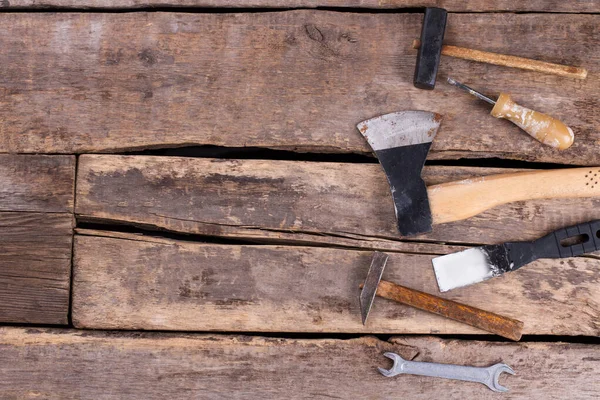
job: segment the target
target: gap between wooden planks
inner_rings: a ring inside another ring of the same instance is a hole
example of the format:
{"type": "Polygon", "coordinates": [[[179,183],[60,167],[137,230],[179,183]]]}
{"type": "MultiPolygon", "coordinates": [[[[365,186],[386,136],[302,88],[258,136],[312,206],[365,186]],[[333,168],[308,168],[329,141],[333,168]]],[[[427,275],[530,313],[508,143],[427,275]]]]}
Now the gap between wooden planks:
{"type": "MultiPolygon", "coordinates": [[[[594,198],[542,200],[513,203],[498,207],[466,220],[434,226],[433,233],[402,241],[397,231],[395,215],[389,187],[382,168],[375,164],[363,164],[260,160],[234,160],[140,156],[82,155],[79,160],[76,213],[80,220],[139,225],[183,233],[268,242],[329,245],[434,254],[452,251],[447,245],[432,243],[426,246],[423,242],[438,242],[455,244],[500,243],[505,241],[532,240],[556,229],[600,218],[600,200],[594,198]]],[[[424,178],[428,184],[432,184],[515,170],[468,167],[425,167],[424,178]]]]}
{"type": "MultiPolygon", "coordinates": [[[[367,327],[361,324],[359,301],[359,284],[364,282],[370,262],[372,252],[314,247],[220,245],[187,242],[128,234],[81,230],[75,238],[72,312],[73,324],[79,328],[104,329],[254,332],[319,332],[479,334],[483,331],[393,302],[376,298],[367,327]]],[[[598,259],[579,257],[566,260],[540,260],[516,272],[473,286],[456,290],[441,296],[521,320],[525,323],[524,334],[545,335],[600,335],[600,301],[600,272],[598,259]]],[[[415,289],[439,295],[429,255],[391,253],[383,278],[415,289]]]]}
{"type": "Polygon", "coordinates": [[[75,156],[16,155],[0,155],[0,323],[66,324],[69,308],[72,236],[75,223],[73,215],[75,167],[75,156]]]}
{"type": "Polygon", "coordinates": [[[396,337],[387,342],[368,337],[346,340],[323,339],[319,340],[285,339],[239,336],[111,332],[8,328],[0,328],[0,372],[3,377],[3,394],[11,398],[38,397],[52,399],[164,399],[167,390],[170,398],[219,399],[304,399],[309,398],[412,399],[451,398],[497,399],[498,395],[481,384],[407,375],[388,379],[377,372],[378,367],[390,368],[390,361],[381,354],[387,351],[396,352],[405,358],[417,361],[451,363],[485,367],[504,361],[516,371],[516,376],[502,375],[499,383],[511,389],[501,399],[596,399],[600,394],[597,378],[600,367],[600,347],[591,345],[556,343],[503,343],[445,340],[429,337],[396,337]]]}
{"type": "MultiPolygon", "coordinates": [[[[341,12],[345,8],[390,9],[399,9],[398,12],[402,12],[402,8],[428,7],[440,7],[439,1],[429,0],[321,0],[316,1],[308,0],[147,0],[47,0],[42,4],[34,0],[5,0],[0,3],[0,10],[4,8],[9,9],[14,8],[23,9],[74,8],[97,9],[101,11],[108,9],[135,9],[168,7],[170,10],[174,7],[192,7],[196,10],[210,12],[212,8],[218,8],[220,12],[225,8],[258,8],[272,8],[276,9],[329,7],[339,7],[341,12]]],[[[450,11],[468,12],[477,11],[505,11],[514,12],[518,11],[539,12],[591,13],[600,12],[600,8],[594,1],[576,0],[565,2],[550,2],[542,0],[532,0],[525,2],[517,0],[501,0],[492,2],[483,0],[447,0],[441,5],[450,11]]]]}
{"type": "MultiPolygon", "coordinates": [[[[368,146],[355,127],[358,122],[383,113],[409,109],[431,110],[445,116],[429,158],[494,157],[583,165],[600,165],[597,133],[599,84],[600,46],[597,15],[523,14],[505,13],[449,15],[446,43],[588,67],[590,74],[584,82],[575,80],[446,58],[441,61],[438,87],[432,92],[412,87],[416,51],[410,45],[419,36],[422,14],[393,14],[348,13],[319,10],[300,10],[272,13],[197,14],[193,13],[0,13],[0,64],[4,66],[0,81],[0,152],[29,152],[84,153],[192,145],[253,146],[314,152],[369,153],[368,146]],[[574,147],[562,153],[539,144],[509,122],[491,118],[488,106],[442,82],[449,75],[493,96],[502,91],[511,92],[517,102],[560,118],[575,130],[576,139],[574,147]]],[[[576,7],[567,1],[552,7],[576,7]]]]}

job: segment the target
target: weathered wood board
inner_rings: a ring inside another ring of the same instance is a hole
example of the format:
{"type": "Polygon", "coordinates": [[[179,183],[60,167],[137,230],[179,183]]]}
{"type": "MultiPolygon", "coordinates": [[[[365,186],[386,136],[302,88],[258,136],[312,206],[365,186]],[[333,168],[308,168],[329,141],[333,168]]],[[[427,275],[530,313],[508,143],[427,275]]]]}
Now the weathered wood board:
{"type": "Polygon", "coordinates": [[[8,211],[13,212],[20,211],[54,213],[73,213],[74,202],[75,156],[19,155],[0,155],[0,211],[8,211]]]}
{"type": "Polygon", "coordinates": [[[327,398],[379,400],[405,398],[415,399],[458,398],[497,399],[499,395],[481,384],[407,375],[387,379],[377,371],[378,366],[388,368],[392,363],[381,354],[387,351],[395,352],[405,358],[420,361],[464,364],[484,367],[503,361],[517,372],[516,376],[502,375],[498,382],[511,390],[502,399],[596,399],[600,394],[597,376],[600,371],[600,347],[591,345],[555,343],[513,343],[469,342],[431,338],[395,338],[389,343],[370,337],[347,340],[319,340],[285,339],[242,336],[221,336],[143,333],[131,334],[64,330],[0,328],[0,372],[3,378],[3,395],[8,398],[85,399],[145,399],[183,398],[206,399],[323,399],[327,398]]]}
{"type": "MultiPolygon", "coordinates": [[[[384,299],[376,299],[366,327],[361,324],[359,301],[359,284],[364,282],[371,260],[371,252],[313,247],[214,245],[121,234],[120,238],[101,237],[102,233],[81,231],[82,235],[76,235],[73,282],[73,322],[78,328],[201,331],[327,332],[479,334],[483,331],[384,299]]],[[[483,283],[444,294],[447,298],[521,320],[525,323],[524,334],[600,335],[600,259],[580,258],[538,261],[518,271],[483,283]]],[[[384,279],[430,293],[439,294],[429,255],[393,253],[384,272],[384,279]]]]}
{"type": "Polygon", "coordinates": [[[199,8],[203,7],[236,8],[304,8],[327,7],[355,7],[383,9],[414,7],[443,7],[451,11],[535,11],[589,13],[600,12],[600,7],[594,0],[575,0],[567,2],[563,1],[531,0],[526,2],[517,0],[501,0],[492,2],[483,0],[446,0],[442,1],[430,0],[323,0],[316,1],[310,0],[148,0],[144,1],[136,0],[47,0],[42,3],[36,0],[2,0],[0,4],[0,8],[30,8],[34,9],[60,7],[68,8],[129,9],[164,7],[192,7],[199,8]]]}
{"type": "MultiPolygon", "coordinates": [[[[575,14],[453,14],[449,17],[446,43],[587,67],[591,72],[586,80],[580,81],[447,58],[441,62],[438,88],[429,92],[412,87],[416,51],[411,48],[412,40],[419,36],[422,14],[396,14],[344,13],[321,10],[299,10],[273,13],[198,14],[194,13],[0,13],[0,65],[4,66],[0,79],[0,152],[45,152],[68,153],[100,152],[193,145],[252,146],[315,152],[369,152],[368,145],[355,128],[357,122],[384,113],[408,109],[425,109],[445,115],[441,130],[433,145],[432,158],[496,157],[586,165],[600,165],[597,112],[600,82],[596,71],[600,64],[600,26],[595,15],[575,14]],[[562,119],[575,130],[576,140],[574,147],[561,153],[539,144],[510,123],[489,116],[489,106],[442,82],[448,74],[492,95],[503,91],[512,93],[518,102],[562,119]]],[[[560,2],[561,7],[575,7],[574,3],[560,2]]]]}
{"type": "MultiPolygon", "coordinates": [[[[390,189],[382,168],[376,164],[335,163],[259,160],[233,160],[139,156],[83,155],[80,159],[77,180],[77,212],[80,219],[144,225],[184,233],[283,242],[335,244],[344,246],[406,251],[431,252],[413,244],[399,241],[390,189]]],[[[532,240],[556,229],[600,218],[600,199],[585,198],[526,201],[497,207],[464,221],[435,225],[432,233],[409,239],[455,243],[500,243],[505,241],[532,240]]],[[[425,181],[431,184],[514,170],[450,167],[431,167],[425,169],[425,181]]]]}
{"type": "Polygon", "coordinates": [[[73,218],[72,214],[52,213],[0,212],[0,323],[66,324],[69,307],[71,258],[73,218]]]}
{"type": "Polygon", "coordinates": [[[75,167],[75,156],[0,155],[0,322],[50,324],[66,324],[69,307],[72,237],[74,222],[73,214],[75,167]]]}

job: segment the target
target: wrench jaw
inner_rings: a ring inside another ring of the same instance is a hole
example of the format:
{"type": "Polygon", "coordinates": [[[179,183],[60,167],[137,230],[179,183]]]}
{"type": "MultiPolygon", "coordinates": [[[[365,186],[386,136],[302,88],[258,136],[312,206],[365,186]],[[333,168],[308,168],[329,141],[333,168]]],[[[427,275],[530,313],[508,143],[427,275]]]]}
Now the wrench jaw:
{"type": "Polygon", "coordinates": [[[508,373],[512,375],[516,375],[513,369],[507,365],[502,363],[499,363],[489,367],[490,378],[486,385],[492,390],[496,392],[505,392],[509,391],[509,389],[499,384],[499,379],[500,375],[504,372],[508,373]]]}
{"type": "Polygon", "coordinates": [[[379,367],[378,366],[378,371],[383,375],[387,377],[392,377],[396,375],[398,375],[392,370],[387,370],[383,368],[379,367]]]}
{"type": "Polygon", "coordinates": [[[406,361],[397,354],[389,352],[387,352],[383,355],[393,361],[393,366],[389,370],[379,367],[378,369],[381,374],[387,377],[392,377],[402,373],[403,371],[403,363],[406,361]]]}

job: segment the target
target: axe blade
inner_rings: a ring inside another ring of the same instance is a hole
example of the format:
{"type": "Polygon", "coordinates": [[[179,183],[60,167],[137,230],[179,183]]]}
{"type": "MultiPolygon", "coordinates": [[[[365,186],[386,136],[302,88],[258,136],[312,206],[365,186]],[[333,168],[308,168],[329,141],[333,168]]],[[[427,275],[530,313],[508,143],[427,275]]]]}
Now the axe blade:
{"type": "Polygon", "coordinates": [[[436,113],[424,111],[401,111],[380,116],[362,122],[357,125],[358,130],[367,140],[377,157],[384,170],[389,183],[394,203],[398,229],[402,236],[410,236],[430,232],[432,228],[432,218],[425,184],[421,177],[421,173],[431,144],[440,126],[442,116],[436,113]]]}

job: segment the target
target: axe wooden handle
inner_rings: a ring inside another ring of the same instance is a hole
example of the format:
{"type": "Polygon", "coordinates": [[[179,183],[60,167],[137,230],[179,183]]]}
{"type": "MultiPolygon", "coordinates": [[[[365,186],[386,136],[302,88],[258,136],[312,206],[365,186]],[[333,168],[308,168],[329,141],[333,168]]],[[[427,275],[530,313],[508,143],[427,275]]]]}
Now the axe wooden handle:
{"type": "Polygon", "coordinates": [[[584,168],[575,168],[514,173],[493,175],[430,186],[427,190],[432,215],[433,223],[438,224],[466,219],[496,206],[512,202],[537,199],[600,197],[600,167],[586,167],[584,168]]]}
{"type": "Polygon", "coordinates": [[[399,302],[426,311],[433,313],[467,324],[512,340],[518,341],[521,338],[523,326],[523,322],[459,303],[405,287],[386,281],[381,280],[376,292],[378,296],[399,302]]]}
{"type": "MultiPolygon", "coordinates": [[[[473,61],[522,69],[557,75],[567,77],[579,79],[585,79],[587,75],[587,70],[583,68],[565,65],[550,63],[526,58],[476,50],[443,44],[441,54],[444,55],[473,61]]],[[[420,48],[420,40],[413,40],[413,48],[420,48]]]]}

